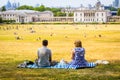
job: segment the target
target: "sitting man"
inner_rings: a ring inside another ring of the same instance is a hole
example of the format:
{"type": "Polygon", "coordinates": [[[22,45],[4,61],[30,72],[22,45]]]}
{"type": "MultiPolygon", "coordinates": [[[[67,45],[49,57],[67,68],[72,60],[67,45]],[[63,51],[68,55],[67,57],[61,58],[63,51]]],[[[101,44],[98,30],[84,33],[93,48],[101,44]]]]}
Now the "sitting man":
{"type": "Polygon", "coordinates": [[[43,47],[39,48],[38,49],[38,59],[36,60],[36,64],[40,67],[44,67],[52,65],[51,64],[52,58],[52,54],[50,49],[47,48],[48,42],[48,40],[43,40],[42,43],[43,47]]]}

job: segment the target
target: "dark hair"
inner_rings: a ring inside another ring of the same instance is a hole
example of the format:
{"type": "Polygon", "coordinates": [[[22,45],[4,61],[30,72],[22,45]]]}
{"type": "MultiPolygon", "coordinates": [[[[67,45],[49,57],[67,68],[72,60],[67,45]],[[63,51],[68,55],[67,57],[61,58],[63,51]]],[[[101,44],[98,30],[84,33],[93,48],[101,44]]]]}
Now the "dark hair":
{"type": "Polygon", "coordinates": [[[48,44],[48,40],[43,40],[42,43],[43,46],[47,46],[48,44]]]}
{"type": "Polygon", "coordinates": [[[82,47],[82,42],[79,40],[77,40],[74,42],[75,46],[76,47],[82,47]]]}

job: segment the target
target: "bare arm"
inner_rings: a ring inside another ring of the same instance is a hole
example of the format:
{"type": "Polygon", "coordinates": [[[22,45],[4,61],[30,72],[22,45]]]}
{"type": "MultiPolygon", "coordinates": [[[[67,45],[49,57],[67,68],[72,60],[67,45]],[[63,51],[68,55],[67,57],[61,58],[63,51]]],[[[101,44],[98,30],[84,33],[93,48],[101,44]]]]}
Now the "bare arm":
{"type": "Polygon", "coordinates": [[[38,60],[39,58],[39,49],[37,52],[38,60]]]}
{"type": "Polygon", "coordinates": [[[52,62],[52,54],[50,50],[50,52],[49,61],[52,62]]]}
{"type": "Polygon", "coordinates": [[[71,55],[72,53],[71,59],[74,60],[75,54],[73,49],[71,52],[71,55]]]}

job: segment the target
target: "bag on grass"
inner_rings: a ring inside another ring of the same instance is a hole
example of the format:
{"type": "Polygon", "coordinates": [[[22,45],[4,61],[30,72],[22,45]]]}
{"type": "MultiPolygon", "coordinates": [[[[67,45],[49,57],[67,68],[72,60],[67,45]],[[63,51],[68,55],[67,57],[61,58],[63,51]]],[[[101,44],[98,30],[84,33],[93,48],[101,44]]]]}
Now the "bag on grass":
{"type": "Polygon", "coordinates": [[[27,61],[25,61],[17,66],[19,68],[27,68],[28,65],[33,65],[34,63],[34,62],[26,60],[27,61]]]}

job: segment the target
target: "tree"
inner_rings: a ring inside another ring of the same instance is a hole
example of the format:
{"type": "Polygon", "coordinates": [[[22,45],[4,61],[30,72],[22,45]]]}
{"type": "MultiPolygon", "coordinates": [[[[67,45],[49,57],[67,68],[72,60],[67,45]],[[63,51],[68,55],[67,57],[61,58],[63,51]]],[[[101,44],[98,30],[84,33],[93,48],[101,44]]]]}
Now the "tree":
{"type": "Polygon", "coordinates": [[[23,9],[30,10],[34,10],[34,8],[32,6],[24,5],[17,8],[19,10],[25,10],[23,9]]]}
{"type": "Polygon", "coordinates": [[[58,16],[59,13],[57,13],[61,11],[61,9],[59,8],[51,8],[51,10],[54,14],[54,16],[58,16]]]}
{"type": "Polygon", "coordinates": [[[40,11],[45,11],[45,7],[46,6],[42,5],[38,8],[40,8],[40,11]]]}
{"type": "Polygon", "coordinates": [[[56,16],[66,16],[66,13],[58,12],[57,12],[56,16]]]}
{"type": "Polygon", "coordinates": [[[34,10],[39,11],[45,11],[46,9],[44,5],[40,5],[42,6],[36,7],[35,6],[34,10]]]}
{"type": "Polygon", "coordinates": [[[120,16],[120,8],[118,8],[118,10],[117,15],[120,16]]]}
{"type": "Polygon", "coordinates": [[[47,7],[46,6],[46,10],[51,11],[51,8],[47,7]]]}
{"type": "Polygon", "coordinates": [[[6,10],[5,6],[2,6],[2,11],[6,11],[6,10]]]}
{"type": "Polygon", "coordinates": [[[1,17],[0,18],[0,23],[4,22],[3,21],[1,17]]]}
{"type": "Polygon", "coordinates": [[[62,11],[61,10],[61,8],[51,8],[51,11],[54,13],[62,11]]]}
{"type": "Polygon", "coordinates": [[[112,11],[117,11],[117,9],[113,7],[110,7],[109,10],[112,11]]]}
{"type": "MultiPolygon", "coordinates": [[[[54,16],[66,16],[66,13],[62,13],[61,10],[61,8],[54,8],[46,7],[43,5],[42,5],[38,7],[34,7],[26,5],[22,5],[24,6],[20,6],[20,7],[16,9],[21,10],[25,10],[23,9],[29,10],[42,11],[40,12],[48,10],[53,12],[54,16]]],[[[68,15],[71,16],[72,16],[72,14],[68,15]]]]}
{"type": "Polygon", "coordinates": [[[73,13],[69,13],[69,15],[71,18],[74,14],[73,13]]]}

